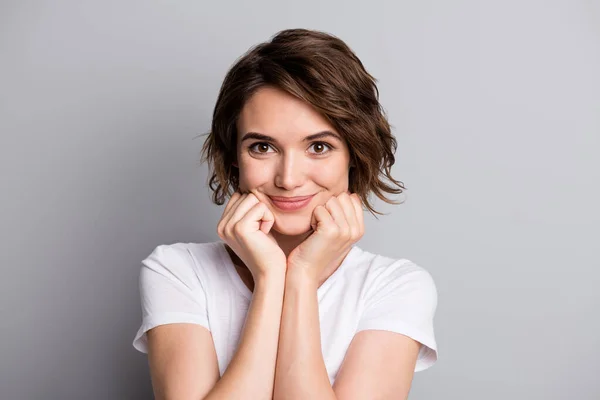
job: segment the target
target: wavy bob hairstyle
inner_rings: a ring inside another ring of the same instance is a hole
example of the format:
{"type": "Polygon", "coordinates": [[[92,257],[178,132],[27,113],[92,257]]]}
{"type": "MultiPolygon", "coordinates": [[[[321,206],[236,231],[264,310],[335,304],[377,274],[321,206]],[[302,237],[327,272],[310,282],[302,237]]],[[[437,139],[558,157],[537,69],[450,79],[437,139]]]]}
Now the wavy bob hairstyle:
{"type": "Polygon", "coordinates": [[[394,155],[397,145],[384,111],[379,102],[379,92],[376,86],[376,79],[366,71],[361,61],[342,40],[330,34],[318,31],[302,29],[290,29],[278,32],[270,41],[256,45],[236,61],[226,75],[215,105],[211,128],[203,145],[201,161],[209,163],[211,175],[208,182],[214,203],[222,205],[229,196],[239,188],[239,170],[234,165],[237,155],[237,135],[236,122],[245,103],[258,89],[264,86],[276,87],[308,103],[324,116],[347,142],[350,154],[349,190],[359,196],[367,209],[373,214],[382,214],[375,210],[369,201],[369,193],[373,193],[388,204],[400,204],[385,197],[390,194],[401,194],[405,189],[404,184],[391,176],[391,168],[396,160],[394,155]]]}

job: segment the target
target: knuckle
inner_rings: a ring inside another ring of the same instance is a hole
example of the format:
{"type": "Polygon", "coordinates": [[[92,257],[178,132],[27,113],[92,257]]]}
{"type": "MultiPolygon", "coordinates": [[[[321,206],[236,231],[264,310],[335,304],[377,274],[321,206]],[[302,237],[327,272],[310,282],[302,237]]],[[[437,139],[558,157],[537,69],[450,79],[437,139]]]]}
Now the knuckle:
{"type": "Polygon", "coordinates": [[[333,225],[325,229],[324,233],[328,238],[333,239],[338,237],[339,235],[339,229],[337,226],[333,225]]]}
{"type": "Polygon", "coordinates": [[[340,233],[340,237],[345,240],[350,240],[352,237],[352,233],[350,229],[343,229],[340,233]]]}
{"type": "Polygon", "coordinates": [[[236,236],[240,236],[243,234],[244,230],[244,226],[240,223],[236,223],[233,228],[233,232],[236,236]]]}

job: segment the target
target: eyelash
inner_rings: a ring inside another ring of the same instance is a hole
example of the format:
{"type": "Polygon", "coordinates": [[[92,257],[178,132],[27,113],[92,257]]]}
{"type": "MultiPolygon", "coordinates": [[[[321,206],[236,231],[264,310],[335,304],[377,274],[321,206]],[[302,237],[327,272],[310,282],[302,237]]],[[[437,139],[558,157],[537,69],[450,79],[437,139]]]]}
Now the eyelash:
{"type": "MultiPolygon", "coordinates": [[[[310,153],[317,156],[319,156],[324,155],[329,153],[330,151],[334,149],[334,147],[328,143],[326,142],[314,142],[310,144],[309,148],[316,145],[322,145],[326,147],[327,149],[326,151],[319,153],[310,153]]],[[[252,144],[251,144],[248,148],[250,152],[255,154],[262,155],[266,154],[268,153],[264,153],[254,150],[258,145],[266,145],[272,148],[274,147],[269,143],[265,142],[257,142],[252,144]]]]}

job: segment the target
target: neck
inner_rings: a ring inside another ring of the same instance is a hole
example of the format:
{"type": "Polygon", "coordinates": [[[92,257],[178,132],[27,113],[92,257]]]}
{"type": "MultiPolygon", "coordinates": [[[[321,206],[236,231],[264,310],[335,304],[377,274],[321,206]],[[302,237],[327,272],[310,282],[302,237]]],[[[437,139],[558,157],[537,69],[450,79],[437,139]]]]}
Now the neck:
{"type": "MultiPolygon", "coordinates": [[[[287,258],[293,249],[297,247],[301,243],[313,232],[310,231],[300,235],[293,235],[295,236],[281,234],[272,229],[271,233],[275,239],[278,245],[283,251],[286,257],[287,258]]],[[[247,268],[243,262],[227,244],[225,246],[236,268],[241,268],[241,270],[245,270],[248,272],[247,268]]]]}
{"type": "MultiPolygon", "coordinates": [[[[271,232],[277,243],[284,253],[287,258],[293,249],[297,247],[301,243],[312,233],[312,231],[299,235],[292,236],[288,235],[284,235],[272,230],[271,232]]],[[[241,259],[237,255],[229,246],[225,244],[225,247],[228,252],[233,263],[240,277],[244,283],[249,289],[252,292],[254,288],[254,281],[252,275],[241,259]]]]}
{"type": "MultiPolygon", "coordinates": [[[[303,234],[294,236],[284,235],[272,230],[271,232],[273,235],[279,246],[284,252],[287,258],[291,252],[293,250],[314,232],[311,230],[303,234]]],[[[330,265],[324,268],[318,283],[319,287],[337,270],[350,250],[350,248],[342,254],[330,265]]]]}
{"type": "Polygon", "coordinates": [[[272,230],[271,233],[277,242],[279,246],[283,251],[286,257],[287,258],[293,249],[294,249],[307,238],[312,234],[312,230],[307,232],[303,234],[291,236],[292,235],[285,235],[275,231],[276,230],[272,230]]]}
{"type": "MultiPolygon", "coordinates": [[[[301,243],[312,233],[312,230],[303,234],[294,236],[288,235],[284,235],[272,230],[271,233],[284,253],[287,258],[293,249],[297,247],[301,243]]],[[[225,245],[236,269],[242,280],[251,291],[253,291],[254,285],[253,277],[248,269],[242,261],[228,245],[225,245]]],[[[350,250],[349,248],[332,266],[325,269],[319,282],[319,286],[332,275],[339,266],[350,250]]]]}

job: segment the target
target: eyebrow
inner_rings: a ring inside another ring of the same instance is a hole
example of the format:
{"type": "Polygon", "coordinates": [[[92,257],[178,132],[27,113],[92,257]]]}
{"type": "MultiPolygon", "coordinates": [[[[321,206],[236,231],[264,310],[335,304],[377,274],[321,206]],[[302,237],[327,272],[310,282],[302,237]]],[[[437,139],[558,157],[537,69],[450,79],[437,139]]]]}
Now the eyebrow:
{"type": "MultiPolygon", "coordinates": [[[[307,142],[328,137],[336,139],[342,141],[341,137],[337,134],[331,131],[326,130],[304,137],[303,141],[307,142]]],[[[270,136],[255,132],[248,132],[242,137],[241,142],[252,139],[260,140],[264,141],[277,142],[277,140],[270,136]]]]}

